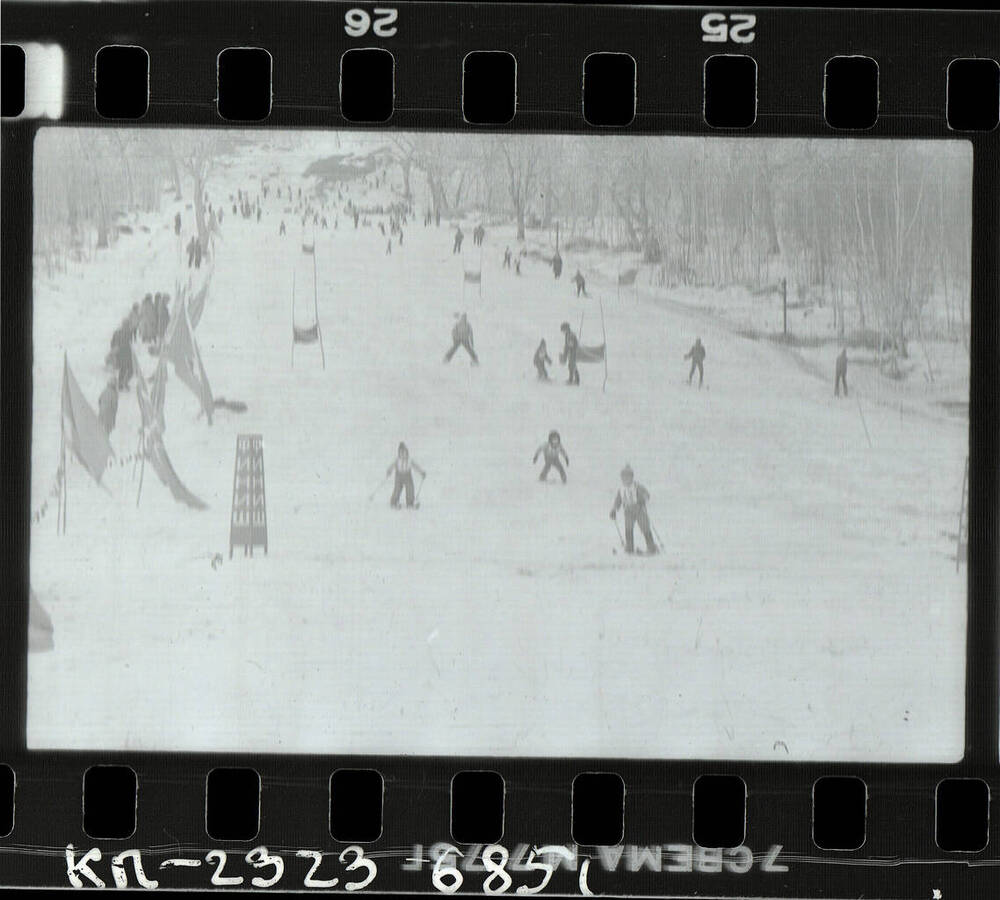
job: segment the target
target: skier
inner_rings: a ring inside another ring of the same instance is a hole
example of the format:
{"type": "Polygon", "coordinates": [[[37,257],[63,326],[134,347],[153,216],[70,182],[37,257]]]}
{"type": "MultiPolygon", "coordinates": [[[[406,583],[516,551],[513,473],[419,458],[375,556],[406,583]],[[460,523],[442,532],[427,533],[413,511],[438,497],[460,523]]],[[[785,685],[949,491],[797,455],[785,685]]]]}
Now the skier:
{"type": "Polygon", "coordinates": [[[646,541],[648,555],[657,553],[657,547],[652,534],[646,507],[650,494],[646,488],[634,480],[634,472],[627,463],[621,473],[622,486],[617,492],[610,516],[615,521],[618,509],[623,508],[625,515],[625,551],[630,554],[634,553],[634,527],[637,523],[646,541]]]}
{"type": "Polygon", "coordinates": [[[699,374],[699,388],[701,388],[703,379],[703,364],[706,354],[705,349],[701,342],[700,337],[696,337],[695,343],[684,357],[684,359],[691,359],[692,363],[689,375],[688,383],[691,384],[694,372],[697,370],[699,374]]]}
{"type": "Polygon", "coordinates": [[[123,321],[123,326],[127,339],[130,344],[135,341],[138,330],[141,314],[138,302],[133,304],[131,309],[123,321]]]}
{"type": "Polygon", "coordinates": [[[538,380],[549,380],[549,376],[546,368],[546,364],[551,364],[552,361],[547,352],[546,340],[542,338],[533,359],[538,375],[538,380]]]}
{"type": "Polygon", "coordinates": [[[392,249],[392,240],[393,239],[389,238],[387,244],[386,251],[386,255],[391,255],[392,249]]]}
{"type": "Polygon", "coordinates": [[[580,385],[580,378],[576,360],[578,348],[578,339],[571,329],[569,323],[563,322],[560,327],[565,336],[564,348],[560,356],[559,360],[561,364],[567,364],[568,370],[568,375],[567,384],[576,385],[580,385]]]}
{"type": "Polygon", "coordinates": [[[557,279],[560,277],[563,265],[563,261],[561,255],[556,251],[552,261],[552,266],[555,278],[557,279]]]}
{"type": "Polygon", "coordinates": [[[460,253],[461,249],[461,245],[465,234],[462,232],[461,228],[457,226],[454,241],[453,250],[453,254],[460,253]]]}
{"type": "Polygon", "coordinates": [[[537,449],[532,462],[537,463],[539,455],[544,455],[545,463],[539,477],[539,481],[546,481],[550,469],[554,467],[559,474],[563,483],[567,481],[566,473],[560,461],[560,456],[564,458],[567,468],[569,464],[568,456],[561,442],[559,433],[554,430],[549,433],[548,440],[537,449]]]}
{"type": "Polygon", "coordinates": [[[450,362],[454,354],[460,346],[464,347],[467,351],[474,365],[478,365],[478,358],[473,348],[473,333],[470,324],[468,323],[466,313],[462,313],[458,321],[453,328],[452,333],[453,344],[450,350],[446,354],[444,358],[445,363],[450,362]]]}
{"type": "Polygon", "coordinates": [[[577,293],[576,294],[577,298],[582,294],[586,297],[585,283],[585,279],[578,268],[572,282],[576,284],[577,293]]]}
{"type": "Polygon", "coordinates": [[[521,274],[521,261],[520,257],[515,260],[515,265],[516,273],[519,277],[521,274]]]}
{"type": "Polygon", "coordinates": [[[117,347],[115,360],[118,372],[118,377],[117,382],[119,390],[127,390],[128,386],[133,374],[132,355],[132,350],[131,345],[128,341],[127,334],[123,334],[117,347]]]}
{"type": "Polygon", "coordinates": [[[280,224],[279,231],[279,236],[282,236],[286,234],[286,225],[283,219],[280,224]]]}
{"type": "Polygon", "coordinates": [[[512,254],[509,246],[505,248],[503,263],[503,267],[508,269],[511,268],[512,254]]]}
{"type": "Polygon", "coordinates": [[[140,313],[140,322],[139,331],[141,340],[144,344],[148,344],[155,339],[157,322],[156,315],[156,306],[160,301],[161,294],[157,291],[155,302],[152,296],[147,293],[143,300],[140,313]]]}
{"type": "Polygon", "coordinates": [[[118,393],[116,381],[113,377],[108,382],[98,400],[99,412],[99,421],[106,435],[110,435],[115,425],[118,403],[118,393]]]}
{"type": "Polygon", "coordinates": [[[848,391],[846,382],[847,360],[847,352],[845,346],[836,358],[835,381],[835,396],[840,396],[840,387],[843,383],[843,387],[844,397],[848,396],[848,391]]]}
{"type": "Polygon", "coordinates": [[[414,484],[411,470],[415,470],[422,478],[426,478],[426,472],[410,457],[408,449],[404,442],[400,442],[396,458],[387,469],[387,477],[395,471],[394,489],[390,499],[390,507],[398,509],[400,505],[400,496],[405,487],[407,507],[414,507],[414,484]]]}
{"type": "Polygon", "coordinates": [[[181,217],[180,212],[176,212],[174,219],[174,225],[175,235],[179,236],[181,232],[181,217]]]}

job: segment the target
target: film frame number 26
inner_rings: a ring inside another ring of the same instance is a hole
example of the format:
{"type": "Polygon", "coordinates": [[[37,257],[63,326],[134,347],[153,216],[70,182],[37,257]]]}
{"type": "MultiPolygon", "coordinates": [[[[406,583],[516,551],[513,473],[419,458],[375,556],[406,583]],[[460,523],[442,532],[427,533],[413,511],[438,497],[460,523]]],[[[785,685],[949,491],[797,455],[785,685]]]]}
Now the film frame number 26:
{"type": "Polygon", "coordinates": [[[397,31],[395,23],[398,17],[398,10],[394,8],[374,8],[370,15],[366,10],[359,8],[351,8],[345,14],[345,32],[351,37],[362,37],[368,33],[369,29],[377,37],[387,38],[396,35],[397,31]]]}

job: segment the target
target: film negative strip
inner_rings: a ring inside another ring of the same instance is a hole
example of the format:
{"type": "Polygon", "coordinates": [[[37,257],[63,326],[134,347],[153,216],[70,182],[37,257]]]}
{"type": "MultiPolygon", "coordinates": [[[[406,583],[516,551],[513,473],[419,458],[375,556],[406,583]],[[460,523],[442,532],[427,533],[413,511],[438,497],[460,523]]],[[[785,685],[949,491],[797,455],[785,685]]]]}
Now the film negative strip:
{"type": "Polygon", "coordinates": [[[3,601],[0,605],[0,886],[635,896],[949,898],[997,896],[1000,883],[995,832],[1000,730],[998,603],[1000,19],[996,13],[450,3],[2,3],[3,601]]]}

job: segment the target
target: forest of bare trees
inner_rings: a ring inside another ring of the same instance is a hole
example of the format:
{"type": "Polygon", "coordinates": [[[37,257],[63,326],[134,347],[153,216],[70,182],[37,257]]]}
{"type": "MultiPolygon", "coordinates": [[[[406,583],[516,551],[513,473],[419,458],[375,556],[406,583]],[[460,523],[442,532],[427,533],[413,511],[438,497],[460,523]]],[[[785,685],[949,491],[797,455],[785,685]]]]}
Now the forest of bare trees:
{"type": "Polygon", "coordinates": [[[516,224],[519,240],[527,228],[561,229],[565,246],[630,252],[647,265],[652,283],[669,287],[693,285],[721,288],[738,285],[757,290],[784,279],[798,297],[832,307],[840,336],[849,330],[906,357],[908,340],[932,330],[936,338],[968,341],[971,184],[971,158],[965,145],[941,142],[699,139],[504,135],[462,136],[416,134],[394,138],[396,156],[406,168],[405,189],[411,191],[415,171],[424,175],[433,207],[446,216],[473,214],[516,224]]]}
{"type": "MultiPolygon", "coordinates": [[[[519,241],[533,230],[560,231],[564,248],[631,254],[631,264],[643,265],[646,283],[660,286],[765,289],[784,278],[794,299],[832,307],[839,336],[861,334],[905,358],[910,340],[928,337],[967,342],[970,258],[971,156],[965,144],[951,142],[740,139],[552,135],[393,133],[358,137],[357,145],[398,165],[397,187],[404,196],[449,220],[465,216],[514,226],[519,241]]],[[[36,250],[51,271],[68,258],[87,259],[114,241],[132,215],[157,210],[163,196],[192,203],[199,236],[205,238],[205,195],[211,193],[212,169],[241,142],[253,143],[252,132],[55,129],[41,145],[49,160],[45,182],[35,184],[36,250]]],[[[294,157],[295,175],[303,174],[310,161],[294,157]]]]}

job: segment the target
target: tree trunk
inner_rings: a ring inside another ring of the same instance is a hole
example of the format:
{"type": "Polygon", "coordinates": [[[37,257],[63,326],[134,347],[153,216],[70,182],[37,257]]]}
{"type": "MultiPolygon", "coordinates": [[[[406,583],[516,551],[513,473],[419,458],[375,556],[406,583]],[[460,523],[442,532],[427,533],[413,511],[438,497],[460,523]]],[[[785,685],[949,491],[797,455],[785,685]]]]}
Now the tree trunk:
{"type": "Polygon", "coordinates": [[[525,221],[523,205],[519,205],[516,210],[517,218],[517,241],[525,241],[525,221]]]}
{"type": "Polygon", "coordinates": [[[403,179],[404,199],[408,200],[412,199],[411,184],[410,180],[411,174],[412,160],[408,157],[400,161],[403,179]]]}
{"type": "Polygon", "coordinates": [[[208,235],[205,217],[205,208],[204,204],[205,188],[204,175],[200,169],[194,173],[194,204],[196,221],[198,233],[198,239],[203,249],[206,249],[208,245],[207,239],[208,235]]]}

